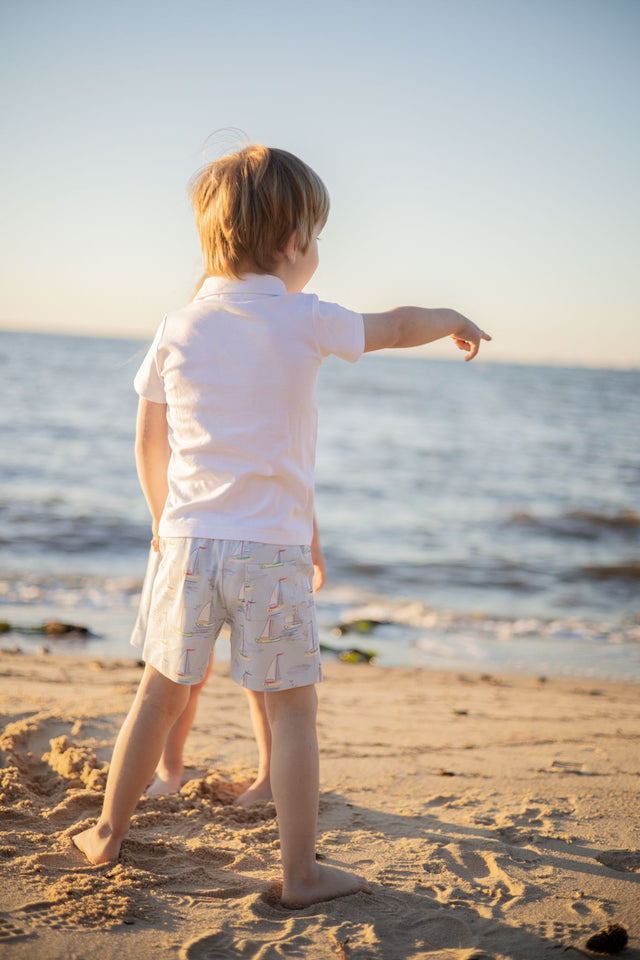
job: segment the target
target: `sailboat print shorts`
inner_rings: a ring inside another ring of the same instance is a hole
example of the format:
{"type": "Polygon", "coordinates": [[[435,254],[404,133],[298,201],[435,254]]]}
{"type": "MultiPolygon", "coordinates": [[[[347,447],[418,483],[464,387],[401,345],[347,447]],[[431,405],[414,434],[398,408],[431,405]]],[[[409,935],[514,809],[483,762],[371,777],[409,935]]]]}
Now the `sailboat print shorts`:
{"type": "Polygon", "coordinates": [[[225,622],[230,626],[231,676],[238,684],[255,691],[279,690],[308,685],[323,680],[312,586],[313,566],[309,547],[272,545],[263,543],[195,538],[160,538],[160,554],[151,550],[136,623],[131,640],[133,646],[143,647],[143,659],[168,678],[178,683],[195,684],[203,680],[217,638],[225,622]]]}

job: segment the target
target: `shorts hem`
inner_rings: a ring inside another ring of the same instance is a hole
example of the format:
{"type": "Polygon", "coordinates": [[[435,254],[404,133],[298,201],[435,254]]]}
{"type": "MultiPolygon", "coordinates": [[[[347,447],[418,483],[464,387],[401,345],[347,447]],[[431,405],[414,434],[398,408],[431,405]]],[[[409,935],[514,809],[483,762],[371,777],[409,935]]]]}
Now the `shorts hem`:
{"type": "Polygon", "coordinates": [[[143,649],[141,658],[143,662],[151,666],[166,678],[179,685],[193,686],[202,682],[205,678],[206,674],[206,669],[200,677],[180,677],[174,674],[169,665],[162,662],[163,658],[159,658],[151,654],[146,656],[143,649]]]}

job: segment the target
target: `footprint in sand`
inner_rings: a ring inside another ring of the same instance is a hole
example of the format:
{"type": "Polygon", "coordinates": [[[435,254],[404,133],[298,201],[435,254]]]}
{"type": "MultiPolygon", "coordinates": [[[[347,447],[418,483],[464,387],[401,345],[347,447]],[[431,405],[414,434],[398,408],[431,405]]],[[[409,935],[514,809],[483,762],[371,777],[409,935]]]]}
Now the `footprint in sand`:
{"type": "MultiPolygon", "coordinates": [[[[445,863],[448,883],[434,885],[437,899],[444,905],[467,902],[477,899],[480,890],[484,899],[491,902],[491,913],[497,908],[499,913],[511,907],[523,897],[527,889],[524,883],[510,875],[508,869],[514,865],[507,854],[497,848],[485,851],[471,847],[467,841],[447,844],[438,850],[438,855],[445,863]]],[[[529,893],[534,888],[529,887],[529,893]]]]}
{"type": "Polygon", "coordinates": [[[32,935],[30,931],[14,923],[8,915],[4,914],[0,916],[0,943],[6,943],[26,938],[32,935]]]}
{"type": "Polygon", "coordinates": [[[53,901],[40,901],[28,904],[13,913],[15,917],[21,919],[28,925],[35,927],[44,927],[55,930],[84,930],[84,925],[75,922],[72,918],[60,915],[61,900],[53,901]]]}
{"type": "Polygon", "coordinates": [[[150,872],[157,876],[164,876],[171,879],[179,876],[182,870],[197,867],[210,867],[215,871],[232,863],[236,857],[235,853],[217,849],[211,849],[200,845],[194,850],[160,840],[149,842],[127,838],[123,843],[119,861],[124,866],[129,866],[150,872]]]}
{"type": "Polygon", "coordinates": [[[564,947],[563,956],[574,956],[573,944],[578,944],[592,927],[588,925],[584,926],[574,923],[565,923],[557,921],[547,921],[530,926],[526,925],[529,930],[543,941],[551,942],[564,947]]]}
{"type": "Polygon", "coordinates": [[[640,851],[636,850],[611,850],[604,851],[596,856],[596,860],[600,863],[609,868],[621,872],[640,872],[640,851]]]}
{"type": "Polygon", "coordinates": [[[42,815],[44,819],[57,826],[66,824],[75,825],[82,819],[89,817],[97,817],[101,809],[103,798],[101,794],[92,791],[78,790],[70,794],[56,806],[52,809],[43,811],[42,815]]]}
{"type": "Polygon", "coordinates": [[[179,954],[180,960],[255,960],[255,956],[284,957],[304,957],[308,949],[321,933],[328,945],[327,957],[334,956],[331,941],[331,931],[326,929],[327,909],[331,911],[331,904],[312,905],[304,910],[293,913],[281,906],[276,893],[271,889],[247,899],[246,911],[241,904],[237,910],[238,922],[233,931],[217,929],[205,932],[183,944],[179,954]],[[241,918],[248,913],[249,917],[245,926],[241,918]]]}
{"type": "MultiPolygon", "coordinates": [[[[314,905],[292,914],[280,905],[272,890],[257,896],[250,908],[255,920],[247,936],[255,934],[256,924],[268,943],[271,937],[277,937],[279,951],[272,956],[305,956],[305,945],[314,942],[320,934],[327,943],[327,957],[345,955],[344,944],[347,939],[346,956],[361,957],[386,956],[382,944],[392,948],[394,957],[415,957],[443,950],[470,949],[476,945],[476,937],[470,926],[462,919],[455,917],[428,898],[407,892],[385,889],[369,894],[359,894],[314,905]]],[[[207,953],[204,948],[193,944],[191,953],[184,953],[185,960],[203,960],[220,955],[207,953]]],[[[237,952],[225,956],[233,957],[245,955],[237,952]]],[[[222,940],[216,940],[215,947],[222,947],[222,940]]],[[[244,932],[238,929],[235,934],[240,938],[244,932]]],[[[258,952],[254,941],[254,956],[258,952]]]]}
{"type": "Polygon", "coordinates": [[[606,918],[612,916],[615,911],[611,905],[605,901],[594,900],[585,897],[572,901],[568,906],[569,910],[581,917],[599,920],[601,918],[593,915],[599,915],[606,918]]]}
{"type": "Polygon", "coordinates": [[[232,960],[248,955],[236,945],[236,941],[230,933],[218,930],[199,936],[183,945],[179,954],[180,960],[232,960]]]}

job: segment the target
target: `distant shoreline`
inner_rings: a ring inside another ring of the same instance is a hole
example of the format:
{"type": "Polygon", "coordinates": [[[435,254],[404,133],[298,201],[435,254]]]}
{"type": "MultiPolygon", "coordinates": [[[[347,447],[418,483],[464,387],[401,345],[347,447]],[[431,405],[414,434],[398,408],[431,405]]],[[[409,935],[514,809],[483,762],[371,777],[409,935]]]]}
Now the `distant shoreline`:
{"type": "MultiPolygon", "coordinates": [[[[599,371],[605,373],[640,373],[640,360],[636,363],[608,363],[603,365],[599,362],[570,363],[561,361],[555,361],[553,357],[542,357],[535,361],[496,356],[496,348],[485,349],[475,362],[474,367],[499,366],[550,369],[582,370],[599,371]]],[[[134,337],[130,334],[86,331],[81,332],[60,330],[22,329],[0,325],[0,335],[4,333],[14,335],[33,335],[49,337],[63,337],[99,341],[104,340],[137,343],[142,346],[150,344],[155,333],[155,327],[134,337]]],[[[378,356],[426,360],[436,363],[460,363],[460,359],[455,355],[450,356],[434,355],[434,347],[390,350],[378,352],[378,356]]],[[[366,355],[359,362],[368,362],[366,355]]]]}

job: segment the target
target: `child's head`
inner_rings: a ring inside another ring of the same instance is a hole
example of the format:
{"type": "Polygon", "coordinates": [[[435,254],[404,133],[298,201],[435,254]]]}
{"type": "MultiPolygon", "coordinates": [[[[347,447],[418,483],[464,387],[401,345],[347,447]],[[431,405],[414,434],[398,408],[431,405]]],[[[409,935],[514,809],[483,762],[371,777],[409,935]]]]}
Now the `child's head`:
{"type": "Polygon", "coordinates": [[[295,156],[283,150],[253,144],[211,163],[192,182],[191,194],[203,255],[205,270],[208,275],[236,278],[247,272],[273,273],[280,255],[295,232],[297,250],[304,254],[312,241],[315,229],[324,225],[329,213],[329,197],[325,186],[315,172],[295,156]]]}

